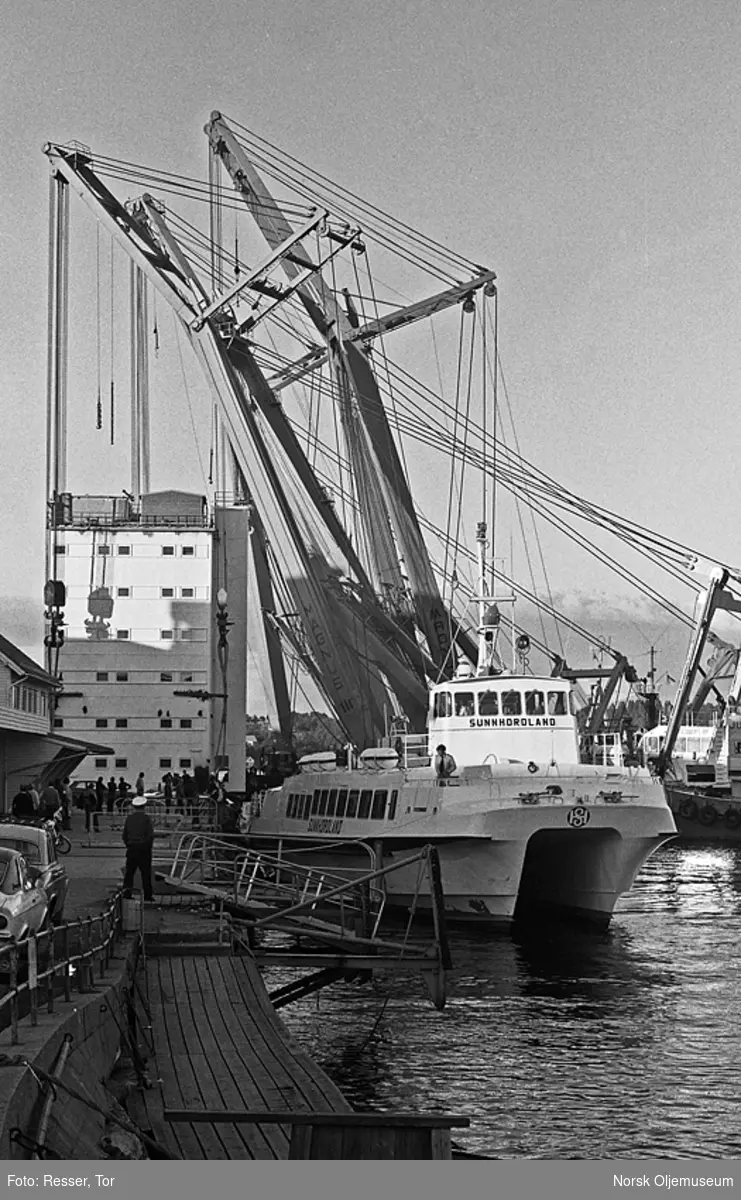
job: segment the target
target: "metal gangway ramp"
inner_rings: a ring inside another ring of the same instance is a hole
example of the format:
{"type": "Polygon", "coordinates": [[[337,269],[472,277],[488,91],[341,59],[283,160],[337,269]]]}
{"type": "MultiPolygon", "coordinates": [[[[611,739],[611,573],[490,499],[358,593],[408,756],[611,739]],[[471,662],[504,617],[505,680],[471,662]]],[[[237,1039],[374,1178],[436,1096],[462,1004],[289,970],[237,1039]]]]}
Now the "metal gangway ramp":
{"type": "MultiPolygon", "coordinates": [[[[439,864],[435,849],[427,846],[391,866],[347,874],[290,860],[283,856],[247,848],[242,839],[199,833],[183,834],[163,881],[178,891],[210,897],[218,910],[231,916],[234,948],[241,944],[265,965],[320,967],[320,971],[270,996],[277,1007],[342,977],[381,970],[412,970],[421,972],[436,1008],[445,1006],[446,974],[451,965],[445,926],[439,864]],[[432,932],[423,941],[411,936],[417,905],[411,907],[402,938],[392,938],[380,930],[386,902],[385,880],[391,873],[417,863],[420,894],[423,881],[432,900],[432,932]],[[269,946],[261,936],[274,930],[293,935],[302,948],[269,946]]],[[[363,845],[374,863],[372,848],[353,841],[353,849],[363,845]]]]}

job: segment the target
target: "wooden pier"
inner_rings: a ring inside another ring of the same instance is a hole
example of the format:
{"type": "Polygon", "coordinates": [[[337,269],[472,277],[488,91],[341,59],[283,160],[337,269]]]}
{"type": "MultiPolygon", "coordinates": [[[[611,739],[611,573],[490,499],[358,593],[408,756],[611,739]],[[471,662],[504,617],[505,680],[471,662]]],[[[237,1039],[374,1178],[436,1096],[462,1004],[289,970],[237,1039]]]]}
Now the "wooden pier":
{"type": "Polygon", "coordinates": [[[247,957],[203,956],[154,957],[145,965],[157,1081],[152,1089],[141,1091],[147,1121],[156,1139],[175,1156],[188,1159],[287,1159],[291,1130],[284,1125],[164,1122],[165,1109],[224,1110],[320,1111],[349,1112],[351,1108],[335,1085],[294,1045],[270,1004],[256,964],[247,957]]]}
{"type": "Polygon", "coordinates": [[[195,916],[176,902],[170,908],[145,910],[143,936],[145,953],[136,1008],[139,1047],[149,1059],[146,1070],[152,1087],[137,1089],[127,1100],[129,1115],[170,1157],[188,1159],[385,1158],[450,1158],[450,1126],[468,1126],[468,1118],[437,1115],[355,1114],[341,1092],[294,1042],[272,1006],[256,962],[250,953],[234,956],[223,953],[223,941],[213,916],[195,916]]]}

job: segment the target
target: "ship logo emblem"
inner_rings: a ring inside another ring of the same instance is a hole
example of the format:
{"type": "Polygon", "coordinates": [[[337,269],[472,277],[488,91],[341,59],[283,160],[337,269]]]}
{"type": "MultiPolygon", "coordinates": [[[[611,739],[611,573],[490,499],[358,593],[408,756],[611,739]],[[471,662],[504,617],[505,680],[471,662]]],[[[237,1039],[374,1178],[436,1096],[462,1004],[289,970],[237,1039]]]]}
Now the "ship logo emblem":
{"type": "Polygon", "coordinates": [[[588,809],[582,806],[577,806],[568,812],[567,817],[568,824],[574,828],[583,828],[589,823],[591,815],[588,809]]]}

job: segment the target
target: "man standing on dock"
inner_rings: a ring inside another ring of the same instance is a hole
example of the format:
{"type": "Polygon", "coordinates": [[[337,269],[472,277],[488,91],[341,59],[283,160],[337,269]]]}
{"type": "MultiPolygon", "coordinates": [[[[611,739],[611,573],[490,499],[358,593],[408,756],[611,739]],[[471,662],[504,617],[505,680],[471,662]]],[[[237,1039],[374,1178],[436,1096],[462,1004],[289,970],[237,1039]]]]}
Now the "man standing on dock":
{"type": "Polygon", "coordinates": [[[132,802],[132,810],[125,819],[122,836],[126,849],[126,861],[123,888],[127,894],[132,887],[136,870],[140,872],[145,902],[153,900],[152,865],[152,855],[154,836],[154,826],[152,820],[144,810],[147,802],[144,796],[136,795],[132,802]]]}

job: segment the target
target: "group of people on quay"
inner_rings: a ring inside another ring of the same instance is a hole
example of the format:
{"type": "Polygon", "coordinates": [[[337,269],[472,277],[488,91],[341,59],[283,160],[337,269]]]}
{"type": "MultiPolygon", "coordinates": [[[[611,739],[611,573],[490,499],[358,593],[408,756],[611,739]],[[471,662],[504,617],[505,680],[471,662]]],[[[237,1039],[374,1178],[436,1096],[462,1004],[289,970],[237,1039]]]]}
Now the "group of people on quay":
{"type": "Polygon", "coordinates": [[[39,790],[38,781],[22,785],[13,798],[11,806],[12,816],[23,819],[43,819],[54,820],[60,812],[63,828],[70,828],[71,802],[70,779],[66,777],[48,783],[39,790]]]}
{"type": "MultiPolygon", "coordinates": [[[[142,770],[137,776],[133,789],[123,776],[111,776],[107,782],[100,776],[94,781],[86,781],[82,789],[75,788],[76,796],[85,814],[85,832],[100,832],[99,815],[105,813],[115,816],[126,814],[122,829],[122,838],[126,851],[124,894],[130,894],[135,874],[140,873],[145,902],[152,900],[152,852],[154,840],[154,823],[146,811],[145,776],[142,770]]],[[[63,829],[70,829],[73,798],[69,776],[41,786],[39,779],[21,786],[13,799],[11,809],[13,817],[24,820],[60,820],[63,829]]],[[[214,795],[215,781],[208,769],[197,769],[192,776],[186,769],[179,773],[165,773],[157,790],[164,801],[165,808],[186,809],[196,801],[201,790],[214,795]]]]}

